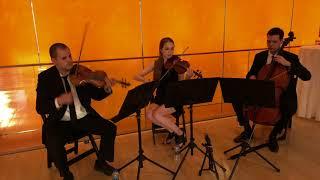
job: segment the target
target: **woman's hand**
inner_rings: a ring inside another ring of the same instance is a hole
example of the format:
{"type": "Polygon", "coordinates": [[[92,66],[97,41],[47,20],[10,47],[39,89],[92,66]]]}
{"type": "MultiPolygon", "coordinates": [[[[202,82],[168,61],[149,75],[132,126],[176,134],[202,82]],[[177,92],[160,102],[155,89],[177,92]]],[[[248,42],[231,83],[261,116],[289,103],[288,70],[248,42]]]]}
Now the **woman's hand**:
{"type": "Polygon", "coordinates": [[[186,72],[186,76],[185,79],[191,79],[194,75],[193,70],[190,68],[188,68],[186,72]]]}

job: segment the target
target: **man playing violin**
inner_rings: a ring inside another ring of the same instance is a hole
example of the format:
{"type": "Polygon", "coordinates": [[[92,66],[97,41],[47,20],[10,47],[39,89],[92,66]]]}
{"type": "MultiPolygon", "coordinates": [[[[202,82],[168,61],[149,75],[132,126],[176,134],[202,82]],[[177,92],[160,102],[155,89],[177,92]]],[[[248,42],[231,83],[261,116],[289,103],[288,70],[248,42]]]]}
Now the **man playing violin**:
{"type": "Polygon", "coordinates": [[[181,147],[186,140],[185,136],[182,130],[173,122],[175,118],[171,115],[174,113],[181,113],[183,107],[165,107],[164,100],[166,93],[166,87],[168,83],[190,78],[193,74],[189,67],[185,72],[180,74],[172,68],[165,65],[171,60],[172,60],[171,65],[172,65],[179,59],[173,60],[171,59],[174,55],[174,42],[171,38],[167,37],[160,40],[159,51],[160,55],[158,59],[152,64],[147,67],[142,71],[134,77],[134,79],[141,82],[145,82],[145,76],[153,71],[153,80],[160,81],[160,83],[156,91],[156,95],[152,103],[148,106],[146,114],[147,119],[151,120],[155,124],[164,128],[168,130],[170,133],[165,143],[170,143],[171,139],[176,135],[176,145],[181,147]]]}
{"type": "Polygon", "coordinates": [[[70,50],[65,44],[60,43],[56,43],[51,46],[49,51],[51,59],[54,65],[48,69],[42,72],[38,76],[36,107],[38,113],[47,117],[46,128],[46,138],[45,142],[49,155],[59,170],[64,179],[73,179],[73,175],[70,171],[67,165],[67,158],[66,151],[64,147],[67,138],[77,133],[89,133],[101,135],[100,148],[98,158],[95,162],[95,169],[108,175],[112,174],[113,168],[106,161],[112,162],[114,159],[114,146],[117,127],[109,121],[101,117],[91,106],[91,99],[100,101],[112,93],[111,87],[112,83],[106,75],[103,81],[103,87],[97,87],[93,84],[83,80],[78,86],[71,83],[70,78],[70,72],[74,71],[75,67],[70,50]]]}
{"type": "MultiPolygon", "coordinates": [[[[300,64],[298,56],[294,54],[284,50],[278,52],[283,42],[284,33],[282,29],[276,27],[269,30],[267,34],[267,44],[268,50],[259,53],[255,55],[254,61],[246,77],[248,79],[256,79],[259,72],[263,66],[272,62],[272,58],[276,62],[286,67],[288,71],[290,81],[287,89],[280,98],[280,110],[282,115],[280,119],[276,124],[271,132],[269,136],[269,149],[273,152],[277,152],[279,148],[277,141],[277,135],[281,133],[291,119],[293,115],[297,109],[297,97],[296,90],[297,76],[302,80],[306,81],[311,78],[311,74],[304,66],[300,64]]],[[[234,139],[235,142],[240,142],[244,140],[248,140],[252,131],[248,118],[244,116],[243,112],[243,108],[242,104],[232,103],[237,116],[239,124],[244,127],[244,131],[239,136],[234,139]]]]}

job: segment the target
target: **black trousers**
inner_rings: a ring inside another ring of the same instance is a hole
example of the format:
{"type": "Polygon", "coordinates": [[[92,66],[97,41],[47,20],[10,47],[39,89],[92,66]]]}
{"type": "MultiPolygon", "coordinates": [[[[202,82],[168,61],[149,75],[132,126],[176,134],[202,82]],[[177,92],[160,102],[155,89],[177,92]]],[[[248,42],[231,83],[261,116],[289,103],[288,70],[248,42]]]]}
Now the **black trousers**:
{"type": "Polygon", "coordinates": [[[88,133],[97,135],[101,135],[100,147],[99,154],[102,159],[111,162],[114,160],[114,146],[116,134],[116,127],[113,123],[98,116],[94,116],[89,114],[84,117],[75,121],[74,123],[69,122],[61,121],[53,125],[47,126],[47,149],[50,157],[54,162],[56,167],[61,171],[68,170],[67,163],[67,156],[66,151],[64,146],[67,142],[68,138],[69,138],[76,134],[84,133],[88,133]]]}
{"type": "MultiPolygon", "coordinates": [[[[282,117],[276,124],[271,132],[269,137],[271,138],[275,138],[277,135],[281,133],[283,129],[287,127],[289,120],[291,120],[292,116],[292,115],[284,108],[281,109],[282,117]]],[[[251,128],[250,126],[248,117],[245,117],[244,113],[243,112],[243,104],[239,103],[232,103],[234,110],[236,113],[238,121],[241,127],[243,125],[246,132],[251,132],[251,128]]]]}

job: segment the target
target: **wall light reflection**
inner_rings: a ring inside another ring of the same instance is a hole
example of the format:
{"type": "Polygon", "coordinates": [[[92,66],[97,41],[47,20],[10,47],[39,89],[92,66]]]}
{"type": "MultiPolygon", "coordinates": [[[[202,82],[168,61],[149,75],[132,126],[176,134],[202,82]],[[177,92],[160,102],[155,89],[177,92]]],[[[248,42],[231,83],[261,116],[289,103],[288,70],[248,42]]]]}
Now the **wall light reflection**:
{"type": "Polygon", "coordinates": [[[0,128],[10,127],[15,125],[15,121],[10,121],[15,118],[15,109],[9,107],[11,100],[9,96],[6,91],[0,91],[0,128]]]}

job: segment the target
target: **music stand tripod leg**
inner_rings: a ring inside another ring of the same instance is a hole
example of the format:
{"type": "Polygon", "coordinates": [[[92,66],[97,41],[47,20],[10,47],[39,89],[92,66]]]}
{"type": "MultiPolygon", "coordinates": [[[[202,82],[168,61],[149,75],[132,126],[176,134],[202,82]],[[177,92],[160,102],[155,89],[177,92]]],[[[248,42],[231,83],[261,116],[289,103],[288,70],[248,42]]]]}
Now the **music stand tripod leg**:
{"type": "MultiPolygon", "coordinates": [[[[250,137],[248,141],[249,142],[241,142],[241,150],[238,157],[237,158],[232,170],[232,171],[229,177],[229,180],[231,180],[238,165],[240,158],[245,155],[244,152],[246,152],[247,149],[250,149],[250,144],[252,140],[255,129],[255,124],[252,128],[252,133],[251,131],[250,137]]],[[[255,114],[254,117],[255,119],[255,114]]]]}
{"type": "Polygon", "coordinates": [[[232,169],[231,173],[229,177],[229,180],[231,180],[237,167],[239,163],[240,157],[241,159],[242,154],[246,149],[246,144],[245,146],[242,142],[241,144],[243,145],[239,154],[240,154],[236,160],[236,161],[232,169]]]}
{"type": "Polygon", "coordinates": [[[187,147],[187,150],[182,159],[182,160],[179,165],[175,173],[174,174],[173,180],[175,179],[179,172],[180,168],[181,168],[184,161],[187,155],[191,148],[189,146],[185,146],[187,147]]]}
{"type": "Polygon", "coordinates": [[[179,151],[179,153],[181,153],[185,150],[187,149],[187,150],[181,162],[180,163],[173,179],[175,179],[176,175],[178,174],[180,169],[182,166],[189,151],[191,150],[191,154],[193,157],[193,149],[196,148],[201,152],[201,153],[206,154],[203,150],[200,149],[194,141],[193,132],[193,108],[192,110],[193,105],[192,104],[189,106],[190,116],[190,140],[188,144],[179,151]]]}
{"type": "Polygon", "coordinates": [[[183,148],[179,151],[180,153],[185,150],[187,150],[182,160],[179,165],[174,178],[175,178],[185,160],[185,159],[191,149],[191,155],[193,155],[194,150],[195,146],[201,153],[206,154],[195,144],[195,140],[193,134],[193,110],[192,108],[194,104],[206,103],[207,102],[212,102],[213,96],[217,86],[218,82],[218,78],[202,78],[204,79],[185,80],[172,83],[169,83],[166,88],[166,94],[164,102],[169,107],[173,107],[179,105],[188,105],[190,113],[190,140],[188,144],[183,148]],[[185,91],[186,89],[191,91],[185,91]]]}
{"type": "Polygon", "coordinates": [[[134,159],[117,170],[119,171],[119,172],[134,162],[137,161],[139,162],[138,166],[137,179],[139,179],[141,168],[143,168],[143,161],[146,160],[147,160],[157,166],[171,173],[171,174],[175,174],[176,173],[170,170],[148,158],[142,153],[144,153],[142,147],[141,129],[141,119],[140,110],[136,112],[136,116],[138,125],[138,131],[139,149],[138,156],[134,159]]]}

